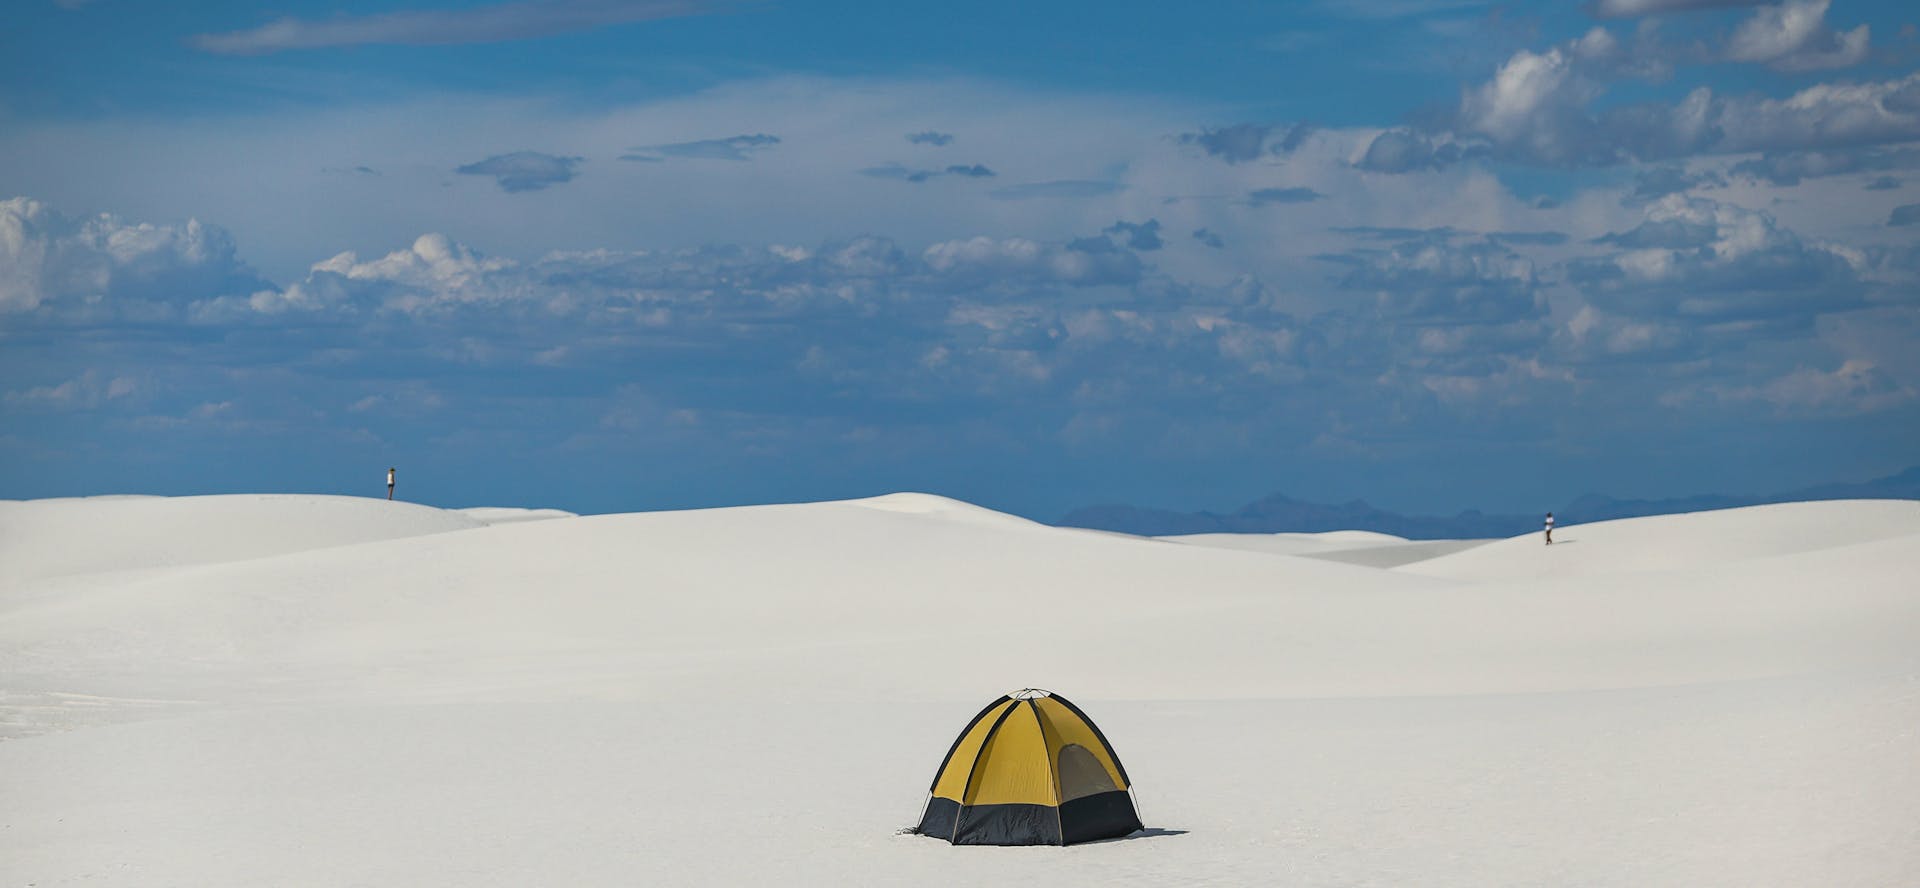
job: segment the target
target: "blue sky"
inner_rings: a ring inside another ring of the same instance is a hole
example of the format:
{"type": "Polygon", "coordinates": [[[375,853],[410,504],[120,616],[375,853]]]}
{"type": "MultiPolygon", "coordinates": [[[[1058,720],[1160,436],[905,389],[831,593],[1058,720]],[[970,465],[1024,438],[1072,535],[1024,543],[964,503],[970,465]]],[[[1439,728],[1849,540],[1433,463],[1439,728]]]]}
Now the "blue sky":
{"type": "Polygon", "coordinates": [[[403,495],[441,505],[511,504],[609,512],[930,490],[1045,519],[1093,502],[1224,509],[1272,491],[1424,511],[1546,509],[1592,490],[1630,497],[1776,489],[1892,473],[1920,457],[1920,17],[1899,3],[1612,0],[1534,6],[1431,0],[1319,3],[926,5],[658,0],[276,4],[26,0],[0,35],[0,497],[275,490],[378,494],[386,465],[400,466],[403,495]]]}

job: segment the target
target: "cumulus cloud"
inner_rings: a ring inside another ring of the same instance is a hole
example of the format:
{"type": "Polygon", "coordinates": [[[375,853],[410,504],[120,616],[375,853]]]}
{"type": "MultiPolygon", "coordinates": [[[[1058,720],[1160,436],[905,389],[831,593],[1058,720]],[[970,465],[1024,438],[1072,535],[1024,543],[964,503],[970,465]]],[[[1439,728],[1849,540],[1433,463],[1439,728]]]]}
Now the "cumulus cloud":
{"type": "Polygon", "coordinates": [[[1104,230],[1103,234],[1122,236],[1124,245],[1130,249],[1144,251],[1160,250],[1164,243],[1159,235],[1160,223],[1155,219],[1150,219],[1143,223],[1131,223],[1124,221],[1119,221],[1104,230]]]}
{"type": "Polygon", "coordinates": [[[942,147],[948,145],[955,139],[952,134],[929,130],[909,134],[905,136],[906,141],[915,144],[930,145],[936,147],[942,147]]]}
{"type": "Polygon", "coordinates": [[[1631,198],[1641,200],[1656,199],[1670,194],[1686,192],[1704,188],[1719,188],[1727,186],[1726,178],[1711,169],[1691,171],[1680,165],[1666,165],[1639,170],[1635,175],[1634,186],[1630,193],[1631,198]]]}
{"type": "Polygon", "coordinates": [[[1920,169],[1920,148],[1905,147],[1901,148],[1863,148],[1814,151],[1772,152],[1734,165],[1729,172],[1781,186],[1796,186],[1806,179],[1891,170],[1920,169]]]}
{"type": "Polygon", "coordinates": [[[1606,91],[1605,79],[1581,59],[1578,41],[1541,52],[1521,50],[1500,67],[1491,81],[1466,90],[1445,126],[1457,138],[1484,140],[1494,157],[1536,165],[1565,167],[1614,165],[1631,161],[1656,161],[1700,154],[1818,150],[1890,144],[1920,139],[1920,111],[1905,110],[1900,99],[1920,85],[1920,73],[1883,82],[1816,84],[1779,100],[1761,95],[1717,96],[1709,87],[1697,87],[1675,104],[1645,103],[1597,107],[1606,91]]]}
{"type": "Polygon", "coordinates": [[[1218,128],[1203,128],[1199,133],[1185,133],[1178,136],[1181,144],[1197,146],[1208,155],[1232,164],[1248,162],[1269,156],[1282,156],[1293,153],[1316,129],[1312,124],[1296,123],[1285,127],[1248,123],[1242,123],[1218,128]]]}
{"type": "Polygon", "coordinates": [[[1381,133],[1372,140],[1356,166],[1363,170],[1398,174],[1441,168],[1487,153],[1485,145],[1464,145],[1451,141],[1438,141],[1405,129],[1391,129],[1381,133]]]}
{"type": "Polygon", "coordinates": [[[574,171],[586,157],[564,157],[532,151],[516,151],[510,154],[497,154],[486,159],[454,168],[454,172],[464,176],[491,176],[500,189],[510,194],[523,191],[535,191],[573,181],[574,171]]]}
{"type": "Polygon", "coordinates": [[[1350,256],[1352,268],[1341,281],[1343,288],[1372,292],[1382,311],[1402,322],[1505,324],[1538,318],[1546,309],[1533,262],[1492,239],[1458,243],[1446,238],[1421,238],[1397,244],[1384,254],[1363,253],[1350,256]]]}
{"type": "Polygon", "coordinates": [[[711,4],[689,0],[524,0],[461,9],[417,10],[354,16],[343,15],[321,20],[282,18],[255,28],[194,36],[192,44],[205,52],[235,55],[256,55],[291,50],[375,44],[433,45],[501,42],[536,38],[600,27],[703,14],[711,4]]]}
{"type": "Polygon", "coordinates": [[[1802,367],[1758,385],[1708,388],[1707,394],[1723,401],[1764,403],[1785,414],[1829,413],[1848,414],[1869,413],[1915,399],[1915,390],[1900,383],[1870,360],[1850,359],[1831,370],[1802,367]]]}
{"type": "Polygon", "coordinates": [[[8,391],[1,398],[7,405],[52,410],[71,410],[92,409],[106,402],[125,398],[138,392],[141,384],[132,377],[107,374],[95,369],[89,369],[80,375],[57,383],[8,391]]]}
{"type": "Polygon", "coordinates": [[[1725,56],[1732,61],[1763,63],[1780,70],[1794,71],[1846,67],[1861,63],[1868,53],[1869,28],[1864,24],[1846,32],[1836,32],[1827,25],[1825,18],[1831,0],[1788,0],[1778,5],[1762,7],[1740,25],[1729,40],[1725,56]]]}
{"type": "Polygon", "coordinates": [[[1226,245],[1221,237],[1209,229],[1201,228],[1193,231],[1192,236],[1195,240],[1208,247],[1215,249],[1224,249],[1226,245]]]}
{"type": "Polygon", "coordinates": [[[1105,237],[1075,240],[1063,247],[1020,238],[997,239],[977,237],[932,244],[921,254],[927,268],[941,281],[962,286],[981,286],[996,281],[1044,281],[1083,286],[1128,284],[1139,280],[1143,267],[1133,253],[1120,249],[1105,237]]]}
{"type": "Polygon", "coordinates": [[[0,201],[0,314],[50,310],[73,318],[115,307],[122,317],[165,317],[192,300],[234,293],[248,293],[271,286],[236,257],[234,241],[225,230],[190,219],[182,224],[130,223],[108,213],[79,220],[67,217],[44,204],[24,197],[0,201]]]}
{"type": "Polygon", "coordinates": [[[1647,205],[1641,225],[1599,240],[1620,250],[1607,257],[1577,259],[1568,265],[1569,280],[1596,306],[1617,315],[1695,325],[1744,338],[1810,328],[1815,316],[1865,307],[1873,294],[1861,254],[1806,240],[1778,223],[1771,215],[1710,199],[1673,194],[1647,205]]]}
{"type": "Polygon", "coordinates": [[[769,148],[782,142],[779,137],[762,133],[755,133],[721,138],[635,147],[627,154],[620,156],[622,160],[644,162],[660,162],[670,159],[702,159],[746,161],[755,153],[769,148]]]}
{"type": "Polygon", "coordinates": [[[1920,204],[1909,204],[1896,207],[1891,211],[1887,224],[1890,227],[1920,226],[1920,204]]]}
{"type": "Polygon", "coordinates": [[[1879,176],[1869,181],[1862,187],[1866,190],[1879,191],[1899,189],[1902,185],[1902,180],[1891,176],[1879,176]]]}

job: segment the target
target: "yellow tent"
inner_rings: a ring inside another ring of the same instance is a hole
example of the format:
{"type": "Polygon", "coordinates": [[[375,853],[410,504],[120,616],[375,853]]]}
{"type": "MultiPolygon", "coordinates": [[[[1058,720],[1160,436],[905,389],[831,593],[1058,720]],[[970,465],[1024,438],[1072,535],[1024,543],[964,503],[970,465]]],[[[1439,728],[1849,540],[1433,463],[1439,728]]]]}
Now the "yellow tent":
{"type": "Polygon", "coordinates": [[[1070,701],[1046,691],[1027,689],[999,698],[974,717],[941,761],[917,832],[959,844],[1010,845],[1060,845],[1123,836],[1142,828],[1130,795],[1127,774],[1099,729],[1070,701]]]}

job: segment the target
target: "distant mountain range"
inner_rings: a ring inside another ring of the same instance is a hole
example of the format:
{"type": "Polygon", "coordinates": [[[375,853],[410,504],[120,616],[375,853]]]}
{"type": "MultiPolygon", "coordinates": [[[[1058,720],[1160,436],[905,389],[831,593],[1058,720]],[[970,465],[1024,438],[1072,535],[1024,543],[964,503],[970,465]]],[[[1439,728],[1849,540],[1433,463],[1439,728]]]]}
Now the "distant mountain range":
{"type": "MultiPolygon", "coordinates": [[[[1230,513],[1168,511],[1121,505],[1100,505],[1076,509],[1055,523],[1060,526],[1089,528],[1152,536],[1205,533],[1320,532],[1351,529],[1381,532],[1413,539],[1504,538],[1539,529],[1543,514],[1504,515],[1468,510],[1452,516],[1405,515],[1381,510],[1360,500],[1337,505],[1297,501],[1276,492],[1230,513]]],[[[1893,475],[1861,483],[1821,485],[1778,494],[1753,496],[1708,495],[1656,500],[1624,499],[1588,494],[1553,512],[1561,526],[1613,519],[1720,509],[1779,502],[1843,499],[1920,499],[1920,465],[1893,475]]]]}

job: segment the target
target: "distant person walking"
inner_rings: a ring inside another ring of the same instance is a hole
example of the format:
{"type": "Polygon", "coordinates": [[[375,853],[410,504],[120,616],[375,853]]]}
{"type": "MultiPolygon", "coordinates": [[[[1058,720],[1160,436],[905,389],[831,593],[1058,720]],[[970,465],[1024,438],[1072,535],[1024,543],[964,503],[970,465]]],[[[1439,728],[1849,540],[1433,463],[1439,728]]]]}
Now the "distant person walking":
{"type": "Polygon", "coordinates": [[[387,473],[388,500],[392,501],[394,497],[395,483],[395,468],[390,467],[387,473]]]}
{"type": "Polygon", "coordinates": [[[1546,546],[1553,544],[1552,535],[1554,527],[1554,517],[1552,513],[1548,512],[1545,517],[1544,527],[1545,541],[1546,546]]]}

